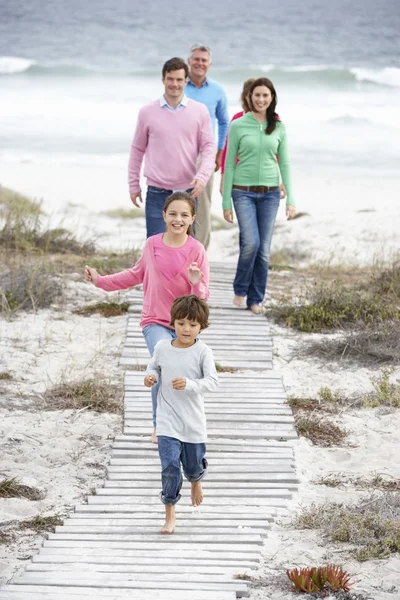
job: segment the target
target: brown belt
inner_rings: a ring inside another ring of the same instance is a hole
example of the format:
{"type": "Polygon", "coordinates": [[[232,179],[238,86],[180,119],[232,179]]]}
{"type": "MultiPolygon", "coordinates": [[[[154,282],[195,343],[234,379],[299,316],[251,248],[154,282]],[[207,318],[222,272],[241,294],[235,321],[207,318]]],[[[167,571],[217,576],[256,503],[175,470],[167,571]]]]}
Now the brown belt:
{"type": "Polygon", "coordinates": [[[247,186],[233,185],[233,189],[235,189],[253,192],[258,193],[264,193],[275,190],[279,189],[279,186],[274,186],[270,187],[266,186],[247,186]]]}

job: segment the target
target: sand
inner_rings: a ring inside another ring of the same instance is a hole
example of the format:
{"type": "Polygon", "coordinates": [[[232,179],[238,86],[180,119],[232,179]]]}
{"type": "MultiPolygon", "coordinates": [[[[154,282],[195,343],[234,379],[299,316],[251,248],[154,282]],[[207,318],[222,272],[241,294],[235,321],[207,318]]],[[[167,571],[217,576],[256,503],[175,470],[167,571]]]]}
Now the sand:
{"type": "MultiPolygon", "coordinates": [[[[123,371],[118,365],[119,352],[125,335],[126,317],[105,318],[95,314],[88,318],[72,314],[72,309],[104,296],[102,292],[83,282],[82,273],[77,273],[65,279],[64,304],[34,313],[21,313],[9,321],[1,320],[0,371],[9,371],[14,379],[0,382],[0,430],[2,458],[0,476],[16,477],[44,492],[43,500],[33,502],[23,499],[0,500],[1,522],[15,529],[18,522],[38,514],[66,514],[101,482],[113,437],[121,428],[120,416],[67,410],[40,413],[34,406],[35,401],[47,388],[63,379],[86,378],[101,374],[117,383],[122,381],[123,371]]],[[[340,564],[351,573],[355,582],[354,591],[374,600],[400,599],[400,557],[396,555],[384,560],[360,563],[351,558],[346,546],[330,543],[317,531],[297,531],[290,524],[294,512],[317,500],[354,501],[366,494],[351,487],[330,488],[312,483],[316,478],[329,474],[368,477],[376,473],[399,478],[398,439],[400,412],[350,408],[334,419],[349,431],[350,446],[338,448],[320,448],[303,439],[295,443],[296,462],[301,483],[288,512],[283,512],[265,540],[262,565],[254,575],[268,586],[256,585],[251,592],[251,600],[293,598],[284,577],[285,568],[311,566],[331,561],[340,564]]],[[[386,193],[381,194],[382,203],[376,201],[378,190],[395,185],[393,181],[366,182],[363,199],[350,180],[342,181],[339,188],[323,177],[315,180],[320,192],[313,192],[300,208],[311,214],[291,223],[285,221],[281,210],[273,242],[273,251],[284,250],[304,254],[300,264],[324,263],[370,264],[399,252],[400,241],[391,226],[400,215],[386,193]],[[318,202],[317,197],[322,190],[327,195],[323,207],[318,202]],[[357,198],[349,209],[349,197],[357,198]]],[[[344,362],[334,363],[308,357],[302,352],[303,342],[317,336],[297,334],[283,327],[272,325],[274,344],[274,368],[283,375],[288,394],[315,397],[320,387],[327,386],[348,396],[372,390],[371,377],[378,373],[374,368],[358,368],[344,362]]],[[[100,210],[111,207],[101,200],[97,208],[86,205],[71,193],[70,204],[60,201],[52,217],[89,238],[96,237],[101,246],[123,249],[140,247],[144,239],[144,220],[120,221],[99,214],[100,210]]],[[[28,532],[17,534],[17,541],[9,547],[0,545],[0,576],[3,583],[8,580],[41,545],[42,536],[28,532]]],[[[237,228],[214,232],[209,252],[210,260],[235,262],[237,255],[237,228]]],[[[290,278],[290,272],[278,272],[271,275],[271,293],[283,277],[290,278]]],[[[120,196],[113,206],[124,206],[120,196]]],[[[13,185],[22,192],[27,192],[26,187],[13,185]]]]}

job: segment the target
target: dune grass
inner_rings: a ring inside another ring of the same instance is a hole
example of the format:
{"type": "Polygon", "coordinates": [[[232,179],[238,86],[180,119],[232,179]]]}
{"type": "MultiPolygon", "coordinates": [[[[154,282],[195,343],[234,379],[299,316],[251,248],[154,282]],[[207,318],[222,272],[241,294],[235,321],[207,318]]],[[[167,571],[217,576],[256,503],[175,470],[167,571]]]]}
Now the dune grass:
{"type": "Polygon", "coordinates": [[[100,378],[98,378],[67,382],[62,382],[45,391],[41,405],[44,409],[51,410],[64,410],[68,409],[77,410],[85,409],[101,413],[121,413],[123,408],[123,392],[121,387],[100,378]]]}

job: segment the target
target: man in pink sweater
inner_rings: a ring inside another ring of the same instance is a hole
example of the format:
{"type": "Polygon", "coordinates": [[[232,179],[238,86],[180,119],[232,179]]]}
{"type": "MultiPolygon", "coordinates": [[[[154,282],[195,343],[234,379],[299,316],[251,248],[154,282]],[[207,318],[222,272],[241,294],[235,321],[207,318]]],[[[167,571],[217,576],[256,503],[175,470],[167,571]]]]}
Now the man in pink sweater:
{"type": "Polygon", "coordinates": [[[161,98],[143,107],[139,112],[136,130],[132,143],[129,164],[129,188],[131,200],[135,206],[140,207],[142,200],[140,184],[140,172],[143,159],[145,157],[144,175],[147,179],[147,191],[145,208],[147,237],[166,231],[162,212],[166,198],[174,191],[181,190],[190,191],[195,199],[200,195],[212,174],[215,166],[215,144],[211,121],[207,108],[202,104],[186,97],[184,91],[188,78],[188,67],[181,58],[172,58],[163,65],[162,78],[165,90],[161,98]],[[200,154],[201,160],[198,169],[195,165],[200,154]]]}

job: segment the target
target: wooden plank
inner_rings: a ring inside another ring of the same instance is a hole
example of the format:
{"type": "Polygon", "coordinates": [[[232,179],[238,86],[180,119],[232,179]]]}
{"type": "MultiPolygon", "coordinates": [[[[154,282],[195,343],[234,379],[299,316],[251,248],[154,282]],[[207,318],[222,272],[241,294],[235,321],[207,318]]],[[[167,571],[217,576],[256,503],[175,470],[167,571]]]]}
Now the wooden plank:
{"type": "MultiPolygon", "coordinates": [[[[294,472],[291,477],[285,476],[285,482],[279,481],[254,481],[248,477],[246,481],[229,480],[225,481],[217,480],[212,480],[210,476],[204,480],[204,489],[208,494],[208,490],[214,490],[223,489],[228,491],[241,490],[252,490],[252,493],[256,493],[256,490],[271,489],[271,490],[284,488],[288,489],[289,484],[297,481],[294,472]],[[291,479],[291,481],[286,480],[291,479]]],[[[160,476],[158,480],[147,481],[145,480],[138,482],[135,477],[135,481],[129,480],[116,480],[106,481],[100,489],[128,489],[135,490],[139,487],[143,489],[146,488],[148,491],[155,488],[160,488],[161,482],[160,476]]]]}
{"type": "MultiPolygon", "coordinates": [[[[220,473],[216,479],[211,472],[204,481],[205,489],[209,489],[222,486],[228,489],[232,488],[249,487],[253,487],[257,484],[265,484],[271,487],[281,487],[283,483],[288,489],[293,489],[292,486],[296,487],[298,480],[294,470],[286,473],[273,473],[265,474],[256,472],[228,473],[220,473]]],[[[105,487],[121,486],[122,484],[137,485],[141,487],[156,487],[161,485],[161,473],[160,472],[142,473],[109,473],[108,479],[105,484],[105,487]]]]}
{"type": "MultiPolygon", "coordinates": [[[[154,550],[158,551],[162,549],[167,550],[177,549],[178,546],[180,552],[189,550],[193,550],[194,544],[191,542],[186,543],[179,540],[174,541],[174,536],[163,536],[159,534],[154,542],[137,542],[120,540],[116,541],[108,540],[61,540],[51,539],[43,541],[43,546],[49,548],[72,548],[74,547],[90,549],[95,548],[118,548],[126,550],[140,550],[138,551],[154,550]]],[[[254,549],[259,547],[255,544],[237,543],[225,541],[225,543],[209,542],[196,542],[196,547],[199,552],[205,550],[216,553],[235,552],[241,552],[244,558],[248,552],[254,553],[254,549]]]]}
{"type": "MultiPolygon", "coordinates": [[[[257,423],[271,424],[294,423],[294,418],[290,415],[278,415],[274,414],[266,415],[261,414],[257,415],[238,415],[226,413],[227,414],[211,414],[207,413],[207,423],[209,424],[216,423],[216,427],[228,428],[242,423],[251,424],[251,426],[257,426],[257,423]]],[[[125,425],[129,426],[131,422],[137,426],[149,425],[150,420],[150,415],[139,416],[143,413],[136,413],[129,411],[125,411],[125,425]]]]}
{"type": "MultiPolygon", "coordinates": [[[[231,439],[237,438],[262,439],[266,438],[275,439],[297,439],[297,434],[293,431],[280,429],[276,431],[272,429],[267,429],[263,427],[263,428],[256,431],[249,429],[241,428],[234,432],[218,428],[209,428],[207,431],[209,438],[218,437],[225,435],[231,439]]],[[[147,429],[140,427],[126,427],[123,432],[127,435],[131,434],[134,435],[142,435],[146,434],[147,429]]]]}
{"type": "MultiPolygon", "coordinates": [[[[96,524],[83,526],[78,524],[74,525],[69,524],[56,527],[56,534],[72,533],[77,535],[84,534],[106,534],[120,537],[120,535],[135,535],[152,536],[158,533],[163,521],[158,522],[153,522],[147,526],[141,526],[111,525],[109,526],[96,524]]],[[[186,526],[182,525],[181,520],[177,522],[176,534],[180,536],[197,535],[211,536],[216,535],[222,536],[241,535],[254,535],[265,536],[267,533],[267,527],[250,527],[247,523],[245,528],[237,524],[230,527],[232,528],[220,528],[216,522],[213,526],[210,521],[204,526],[198,526],[190,524],[186,526]]]]}
{"type": "MultiPolygon", "coordinates": [[[[228,446],[232,447],[237,451],[241,451],[241,447],[251,448],[251,451],[258,452],[256,451],[264,452],[271,449],[279,449],[293,450],[293,445],[289,442],[284,442],[272,440],[253,441],[251,440],[239,440],[231,441],[224,438],[207,443],[207,448],[222,449],[228,446]]],[[[123,433],[114,438],[119,441],[128,441],[131,443],[136,443],[146,445],[152,449],[156,449],[156,445],[150,443],[148,438],[138,436],[134,438],[125,436],[123,433]]]]}
{"type": "Polygon", "coordinates": [[[223,554],[193,547],[182,552],[179,545],[172,548],[164,549],[164,546],[155,546],[151,549],[146,549],[140,546],[136,549],[109,547],[105,544],[95,547],[88,547],[72,546],[68,542],[69,546],[55,547],[42,547],[39,555],[34,556],[33,560],[80,560],[105,560],[109,557],[114,560],[129,560],[133,563],[154,565],[159,560],[166,562],[174,561],[191,564],[195,561],[195,564],[218,564],[223,563],[229,565],[235,564],[243,560],[257,565],[260,561],[260,554],[258,546],[252,546],[252,551],[246,552],[245,556],[239,551],[225,550],[223,554]]]}
{"type": "Polygon", "coordinates": [[[228,575],[232,576],[238,573],[250,573],[254,567],[254,563],[247,563],[246,565],[230,566],[223,564],[219,566],[207,564],[201,565],[192,565],[177,564],[175,560],[162,563],[157,560],[157,564],[136,564],[132,564],[127,560],[124,562],[113,562],[105,558],[103,563],[99,562],[78,561],[76,557],[73,561],[61,562],[57,561],[43,562],[36,562],[27,565],[26,571],[41,572],[81,572],[120,573],[140,573],[145,574],[151,578],[153,574],[170,573],[188,573],[210,575],[228,575]]]}
{"type": "MultiPolygon", "coordinates": [[[[108,600],[133,600],[132,591],[128,589],[108,588],[101,588],[86,586],[85,588],[66,585],[59,589],[52,585],[29,585],[23,584],[17,586],[13,585],[4,586],[0,591],[0,600],[86,600],[96,598],[105,598],[108,600]]],[[[209,591],[191,589],[183,591],[177,590],[172,591],[161,588],[152,590],[136,591],[135,593],[134,600],[188,600],[188,596],[193,600],[236,600],[236,593],[233,591],[219,591],[215,590],[209,591]]]]}
{"type": "MultiPolygon", "coordinates": [[[[247,519],[264,518],[266,514],[276,515],[277,507],[271,506],[266,506],[258,507],[254,505],[246,507],[246,512],[243,512],[243,506],[222,504],[221,506],[204,503],[199,507],[194,507],[190,505],[179,503],[179,514],[184,515],[189,514],[189,516],[196,515],[204,515],[204,518],[208,518],[212,515],[218,515],[219,519],[230,519],[232,514],[240,513],[243,520],[247,519]]],[[[107,514],[112,513],[127,513],[129,516],[134,515],[145,515],[157,513],[162,515],[166,512],[163,504],[160,502],[157,504],[145,504],[140,506],[121,504],[99,506],[86,504],[82,504],[76,505],[74,514],[99,513],[107,514]]]]}
{"type": "Polygon", "coordinates": [[[256,534],[252,535],[247,532],[244,534],[235,533],[228,536],[226,534],[212,536],[204,534],[180,534],[178,530],[173,536],[161,536],[157,530],[150,534],[120,534],[117,541],[113,534],[70,533],[65,533],[62,531],[55,533],[48,533],[48,541],[90,541],[121,542],[156,543],[163,544],[166,537],[168,537],[167,542],[177,544],[193,543],[220,544],[230,545],[239,544],[251,544],[262,545],[262,537],[256,534]]]}
{"type": "MultiPolygon", "coordinates": [[[[156,522],[162,522],[162,514],[158,520],[157,514],[152,518],[119,518],[116,514],[111,517],[102,519],[96,518],[75,518],[73,514],[66,522],[65,526],[77,528],[93,526],[120,527],[154,527],[156,522]]],[[[269,528],[272,517],[271,515],[268,521],[266,517],[263,523],[258,520],[244,522],[238,514],[235,519],[232,515],[230,519],[220,520],[213,518],[208,519],[202,518],[183,518],[179,515],[177,525],[179,529],[192,527],[203,528],[215,527],[215,522],[218,521],[218,528],[232,528],[244,526],[255,528],[269,528]]]]}
{"type": "MultiPolygon", "coordinates": [[[[160,503],[160,499],[155,496],[146,494],[148,496],[135,496],[137,497],[118,495],[120,496],[88,496],[88,504],[102,505],[111,504],[131,504],[143,506],[144,503],[149,504],[156,504],[160,503]]],[[[236,504],[242,506],[243,510],[247,510],[246,506],[272,506],[277,507],[286,506],[286,500],[279,498],[270,498],[266,497],[258,498],[250,497],[252,498],[236,498],[234,497],[229,500],[230,505],[236,504]]],[[[213,499],[213,503],[217,503],[226,504],[226,500],[217,497],[213,499]]],[[[183,487],[182,492],[183,499],[189,500],[188,496],[186,497],[185,490],[183,487]]]]}

